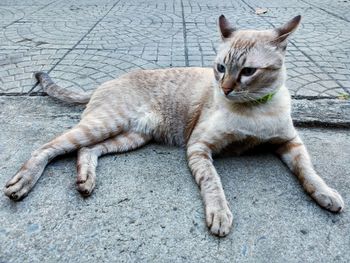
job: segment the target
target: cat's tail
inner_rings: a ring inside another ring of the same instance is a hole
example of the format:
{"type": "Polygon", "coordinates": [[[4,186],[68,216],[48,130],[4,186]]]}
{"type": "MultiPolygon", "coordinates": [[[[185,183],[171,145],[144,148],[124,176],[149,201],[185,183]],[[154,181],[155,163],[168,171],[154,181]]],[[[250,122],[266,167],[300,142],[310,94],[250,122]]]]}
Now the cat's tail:
{"type": "Polygon", "coordinates": [[[91,95],[92,94],[86,93],[81,93],[66,89],[61,87],[54,83],[47,73],[42,72],[38,72],[34,74],[36,78],[39,82],[45,92],[50,96],[69,103],[74,103],[85,104],[89,102],[91,95]]]}

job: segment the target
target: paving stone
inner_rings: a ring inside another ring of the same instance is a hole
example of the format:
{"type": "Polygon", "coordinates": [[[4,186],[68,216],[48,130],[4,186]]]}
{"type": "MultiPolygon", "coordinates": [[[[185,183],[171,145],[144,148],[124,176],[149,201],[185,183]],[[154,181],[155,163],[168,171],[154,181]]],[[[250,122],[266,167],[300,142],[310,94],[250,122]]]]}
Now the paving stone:
{"type": "MultiPolygon", "coordinates": [[[[126,53],[116,52],[118,51],[98,50],[88,50],[74,50],[71,52],[56,66],[54,71],[50,74],[57,83],[63,87],[78,91],[92,91],[104,82],[116,78],[122,74],[132,70],[161,68],[156,62],[153,63],[149,60],[145,60],[137,56],[126,53]]],[[[41,87],[37,87],[34,91],[41,91],[41,87]]]]}
{"type": "Polygon", "coordinates": [[[287,52],[286,63],[288,78],[287,84],[288,88],[292,91],[292,95],[299,96],[336,96],[340,94],[345,93],[343,87],[333,80],[332,76],[328,74],[314,62],[307,57],[300,56],[301,53],[302,52],[292,47],[290,52],[287,52]],[[328,85],[330,84],[329,80],[332,80],[332,85],[328,85]]]}
{"type": "Polygon", "coordinates": [[[58,22],[59,21],[80,21],[82,20],[91,22],[92,21],[96,22],[102,18],[111,10],[113,6],[113,2],[109,3],[102,3],[90,5],[81,5],[75,2],[66,2],[66,3],[59,1],[48,6],[36,12],[31,14],[24,17],[23,20],[28,21],[33,21],[37,22],[39,21],[43,21],[47,22],[52,21],[58,22]]]}
{"type": "Polygon", "coordinates": [[[36,82],[32,74],[37,71],[48,71],[53,65],[57,63],[62,56],[66,53],[66,50],[48,49],[28,49],[26,50],[17,50],[10,53],[6,52],[0,55],[0,93],[25,93],[32,89],[36,82]]]}
{"type": "Polygon", "coordinates": [[[118,22],[124,25],[135,26],[145,25],[162,24],[167,24],[182,23],[182,12],[181,8],[180,1],[155,1],[133,2],[126,1],[119,4],[114,8],[103,18],[103,22],[107,21],[118,22]]]}
{"type": "Polygon", "coordinates": [[[54,2],[57,2],[57,0],[24,0],[26,1],[20,0],[3,0],[1,1],[0,2],[0,6],[6,6],[4,7],[11,6],[23,6],[28,7],[33,6],[37,6],[41,7],[54,2]]]}
{"type": "MultiPolygon", "coordinates": [[[[327,74],[337,82],[339,92],[347,92],[349,88],[343,86],[338,80],[350,80],[350,73],[349,69],[350,55],[349,47],[350,37],[349,23],[342,21],[338,18],[315,7],[310,6],[301,8],[269,8],[268,12],[261,16],[264,20],[272,23],[277,26],[286,21],[286,17],[291,16],[291,14],[301,14],[303,17],[301,26],[291,39],[292,44],[299,50],[313,63],[315,67],[327,74]],[[335,77],[336,74],[342,75],[339,78],[335,77]]],[[[319,88],[320,93],[324,92],[324,88],[319,88]]]]}
{"type": "Polygon", "coordinates": [[[69,49],[73,48],[75,44],[77,44],[82,37],[88,33],[95,23],[94,21],[85,21],[81,20],[79,21],[35,21],[37,22],[29,21],[19,21],[9,26],[4,29],[0,29],[0,33],[2,37],[0,40],[0,49],[8,49],[10,50],[15,49],[39,47],[45,49],[45,48],[64,49],[64,48],[69,49]]]}
{"type": "Polygon", "coordinates": [[[121,23],[112,22],[101,22],[81,41],[77,47],[79,49],[107,49],[111,48],[116,49],[122,48],[127,49],[138,47],[141,52],[144,46],[146,47],[151,45],[156,46],[162,43],[167,45],[168,53],[172,50],[173,44],[175,45],[174,48],[184,47],[183,38],[182,23],[175,26],[171,23],[146,24],[130,25],[125,21],[121,23]]]}
{"type": "Polygon", "coordinates": [[[329,50],[339,49],[342,50],[347,45],[341,45],[348,42],[350,38],[350,33],[348,29],[348,23],[341,22],[339,19],[318,9],[308,7],[310,8],[269,8],[267,13],[261,16],[261,17],[277,26],[281,24],[296,15],[301,14],[302,16],[302,22],[297,34],[293,38],[293,42],[300,48],[306,48],[308,47],[312,50],[316,50],[320,51],[324,49],[329,50]]]}
{"type": "Polygon", "coordinates": [[[0,27],[4,27],[5,26],[10,22],[11,22],[24,18],[25,16],[34,12],[38,9],[38,7],[34,7],[14,6],[2,6],[0,3],[0,27]]]}
{"type": "Polygon", "coordinates": [[[350,22],[349,15],[350,6],[350,2],[347,0],[307,0],[304,2],[306,2],[313,6],[314,7],[338,17],[348,22],[350,22]]]}
{"type": "MultiPolygon", "coordinates": [[[[289,77],[288,82],[292,95],[301,96],[334,96],[349,92],[350,70],[350,49],[349,45],[350,35],[349,25],[341,10],[348,8],[348,3],[340,1],[321,1],[314,2],[302,0],[284,1],[247,0],[241,1],[226,0],[220,1],[205,0],[201,1],[177,0],[167,1],[157,0],[144,2],[139,0],[85,1],[54,0],[6,1],[0,2],[0,21],[2,25],[0,32],[0,53],[6,55],[5,59],[0,60],[2,81],[7,85],[2,87],[3,92],[26,91],[35,80],[26,79],[32,77],[28,73],[38,68],[30,66],[47,62],[45,53],[41,59],[39,50],[51,49],[62,56],[57,60],[47,63],[45,69],[53,70],[52,75],[58,69],[78,75],[87,64],[86,50],[102,54],[102,50],[109,52],[119,53],[119,56],[113,55],[109,67],[109,71],[123,72],[130,68],[127,64],[123,71],[120,67],[124,65],[122,56],[131,56],[135,68],[142,68],[145,62],[152,67],[191,66],[212,66],[219,41],[216,22],[219,15],[224,14],[239,28],[253,28],[264,29],[280,25],[296,14],[301,14],[303,19],[300,29],[292,36],[286,59],[289,77]],[[82,58],[76,58],[70,70],[67,64],[70,52],[74,56],[80,53],[82,58]],[[24,72],[9,72],[9,62],[13,61],[12,68],[24,67],[24,72]],[[254,10],[258,7],[269,9],[266,14],[256,15],[254,10]],[[23,51],[32,52],[35,56],[22,56],[23,51]],[[20,88],[21,82],[28,83],[25,88],[20,88]],[[31,58],[36,61],[30,63],[31,58]]],[[[92,76],[90,82],[82,78],[76,78],[73,85],[85,90],[90,90],[103,79],[107,79],[110,74],[96,82],[92,76]]]]}
{"type": "Polygon", "coordinates": [[[294,0],[285,1],[275,0],[245,0],[241,2],[243,2],[245,3],[252,8],[262,8],[281,7],[303,7],[307,6],[304,1],[294,0]]]}
{"type": "Polygon", "coordinates": [[[193,24],[199,28],[199,30],[210,31],[217,30],[217,20],[220,15],[224,14],[230,22],[238,28],[253,29],[266,29],[269,25],[267,22],[263,21],[260,17],[256,15],[246,6],[242,5],[235,7],[233,6],[224,8],[219,5],[215,6],[202,5],[201,7],[196,9],[189,7],[184,7],[184,17],[187,24],[193,24]]]}

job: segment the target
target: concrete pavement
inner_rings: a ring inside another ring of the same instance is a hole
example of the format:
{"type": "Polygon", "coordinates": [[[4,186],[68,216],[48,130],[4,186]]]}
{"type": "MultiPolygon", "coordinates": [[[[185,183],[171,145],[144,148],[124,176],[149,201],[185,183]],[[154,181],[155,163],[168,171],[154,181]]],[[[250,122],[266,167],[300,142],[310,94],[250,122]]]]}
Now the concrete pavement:
{"type": "MultiPolygon", "coordinates": [[[[350,262],[350,229],[349,160],[350,137],[349,130],[301,129],[301,134],[308,147],[317,170],[328,183],[342,194],[346,205],[345,211],[340,214],[333,214],[322,209],[305,194],[297,180],[274,155],[262,152],[238,157],[227,156],[217,158],[214,163],[220,175],[234,216],[234,228],[228,237],[220,239],[209,234],[204,222],[204,212],[198,188],[188,170],[183,149],[152,144],[142,149],[129,153],[103,157],[97,170],[97,186],[92,196],[84,200],[75,189],[75,155],[62,158],[50,164],[32,192],[22,202],[14,202],[0,194],[0,262],[127,262],[350,262]]],[[[34,149],[76,123],[79,117],[80,107],[69,107],[48,97],[8,97],[0,99],[2,123],[0,137],[0,185],[4,185],[7,179],[11,177],[34,149]]]]}

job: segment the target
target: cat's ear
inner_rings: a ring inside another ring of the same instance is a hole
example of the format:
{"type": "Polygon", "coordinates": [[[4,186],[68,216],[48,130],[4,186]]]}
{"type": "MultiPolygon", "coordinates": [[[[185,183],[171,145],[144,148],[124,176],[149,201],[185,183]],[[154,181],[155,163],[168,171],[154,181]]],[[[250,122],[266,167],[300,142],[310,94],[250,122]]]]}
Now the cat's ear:
{"type": "Polygon", "coordinates": [[[298,15],[285,24],[280,27],[276,28],[275,30],[277,33],[277,38],[276,38],[272,41],[279,46],[285,49],[285,48],[287,44],[287,40],[288,36],[292,34],[297,28],[301,20],[301,16],[299,15],[298,15]]]}
{"type": "Polygon", "coordinates": [[[229,21],[226,19],[224,15],[221,15],[219,18],[218,22],[221,36],[222,40],[224,41],[231,37],[235,29],[234,27],[230,25],[229,21]]]}

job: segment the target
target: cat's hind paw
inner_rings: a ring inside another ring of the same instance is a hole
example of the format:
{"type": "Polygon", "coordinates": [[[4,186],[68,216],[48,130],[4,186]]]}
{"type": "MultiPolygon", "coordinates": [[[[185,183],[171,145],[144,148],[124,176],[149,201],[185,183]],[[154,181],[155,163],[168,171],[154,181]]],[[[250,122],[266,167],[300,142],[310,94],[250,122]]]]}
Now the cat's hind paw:
{"type": "Polygon", "coordinates": [[[311,195],[313,199],[315,199],[318,204],[322,207],[330,211],[335,212],[341,212],[344,208],[344,202],[340,194],[335,190],[331,188],[326,188],[328,189],[317,191],[311,195]]]}
{"type": "Polygon", "coordinates": [[[232,218],[233,220],[232,214],[229,208],[223,208],[225,209],[215,207],[207,206],[206,209],[206,221],[208,228],[209,228],[211,233],[217,236],[223,237],[227,235],[229,233],[232,226],[232,218]]]}
{"type": "Polygon", "coordinates": [[[15,201],[18,201],[24,198],[28,193],[31,189],[33,185],[33,178],[34,177],[23,174],[24,173],[20,171],[20,172],[16,174],[13,178],[8,181],[5,186],[4,192],[6,196],[15,201]]]}
{"type": "Polygon", "coordinates": [[[82,195],[86,197],[90,195],[91,195],[92,192],[95,186],[95,184],[96,178],[94,169],[90,169],[92,168],[87,166],[86,169],[81,169],[85,172],[79,172],[76,183],[77,185],[77,189],[80,193],[82,195]]]}

